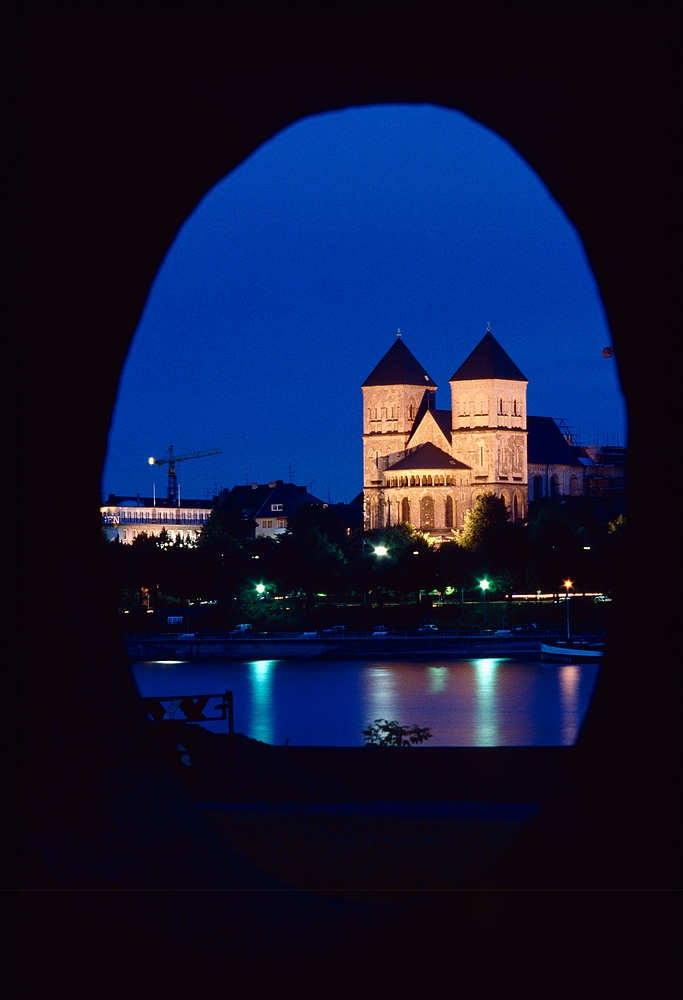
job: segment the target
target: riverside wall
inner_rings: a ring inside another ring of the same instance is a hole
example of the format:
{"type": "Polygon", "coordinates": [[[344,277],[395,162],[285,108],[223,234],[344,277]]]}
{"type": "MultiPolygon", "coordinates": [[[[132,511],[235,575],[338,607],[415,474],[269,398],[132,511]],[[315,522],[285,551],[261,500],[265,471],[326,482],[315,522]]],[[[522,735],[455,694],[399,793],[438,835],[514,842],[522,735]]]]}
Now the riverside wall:
{"type": "Polygon", "coordinates": [[[335,659],[358,659],[406,656],[444,656],[454,658],[540,656],[540,644],[538,640],[525,638],[497,639],[492,637],[470,638],[451,638],[444,636],[405,638],[381,637],[328,639],[316,638],[304,639],[260,638],[256,639],[168,638],[136,637],[126,639],[126,651],[131,660],[255,660],[324,658],[335,659]]]}

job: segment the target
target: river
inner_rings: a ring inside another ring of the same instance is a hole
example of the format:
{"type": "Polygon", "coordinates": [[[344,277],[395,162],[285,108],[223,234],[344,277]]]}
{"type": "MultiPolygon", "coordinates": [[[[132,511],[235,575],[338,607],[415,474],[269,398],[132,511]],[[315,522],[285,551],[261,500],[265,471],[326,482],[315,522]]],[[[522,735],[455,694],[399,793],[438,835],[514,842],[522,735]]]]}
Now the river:
{"type": "MultiPolygon", "coordinates": [[[[592,696],[600,668],[596,664],[552,665],[529,659],[484,658],[467,660],[398,658],[390,660],[368,660],[138,661],[131,666],[141,696],[203,695],[233,691],[235,731],[272,745],[329,746],[363,746],[362,729],[379,718],[431,728],[432,736],[426,746],[561,746],[575,743],[592,696]]],[[[206,728],[226,732],[227,723],[205,723],[206,728]]]]}

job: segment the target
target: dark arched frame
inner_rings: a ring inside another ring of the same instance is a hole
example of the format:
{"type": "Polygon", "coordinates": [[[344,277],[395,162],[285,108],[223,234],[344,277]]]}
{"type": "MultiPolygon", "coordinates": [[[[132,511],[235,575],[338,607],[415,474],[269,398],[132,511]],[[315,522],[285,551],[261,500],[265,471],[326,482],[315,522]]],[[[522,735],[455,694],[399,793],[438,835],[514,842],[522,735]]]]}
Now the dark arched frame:
{"type": "MultiPolygon", "coordinates": [[[[99,551],[99,482],[120,371],[155,273],[180,225],[212,186],[273,134],[303,116],[356,104],[387,102],[431,102],[461,110],[506,138],[532,165],[578,229],[597,279],[613,335],[616,362],[628,400],[637,399],[644,381],[666,369],[668,319],[667,180],[667,9],[567,10],[556,13],[397,12],[388,23],[383,13],[275,14],[137,10],[28,8],[24,33],[23,387],[22,436],[26,464],[23,478],[25,666],[31,697],[24,699],[25,818],[29,847],[26,878],[35,888],[84,888],[75,870],[64,885],[49,862],[60,836],[77,861],[98,814],[108,816],[115,790],[132,778],[162,795],[155,766],[143,764],[147,748],[113,615],[113,600],[99,551]],[[46,511],[68,497],[74,529],[46,540],[46,511]],[[657,351],[641,350],[643,331],[655,332],[657,351]]],[[[666,729],[664,654],[652,653],[653,634],[636,623],[662,621],[662,602],[624,583],[615,605],[617,626],[589,718],[572,758],[576,778],[563,802],[548,812],[492,876],[494,887],[665,888],[663,740],[666,729]],[[646,656],[650,686],[643,697],[641,666],[646,656]]],[[[634,473],[648,467],[669,468],[665,437],[651,431],[637,406],[629,413],[629,522],[651,527],[629,533],[629,564],[661,585],[663,567],[657,563],[667,493],[658,480],[656,520],[634,473]]],[[[177,848],[178,873],[192,868],[187,825],[179,824],[187,849],[177,848]]],[[[548,960],[534,942],[535,966],[548,960]]]]}

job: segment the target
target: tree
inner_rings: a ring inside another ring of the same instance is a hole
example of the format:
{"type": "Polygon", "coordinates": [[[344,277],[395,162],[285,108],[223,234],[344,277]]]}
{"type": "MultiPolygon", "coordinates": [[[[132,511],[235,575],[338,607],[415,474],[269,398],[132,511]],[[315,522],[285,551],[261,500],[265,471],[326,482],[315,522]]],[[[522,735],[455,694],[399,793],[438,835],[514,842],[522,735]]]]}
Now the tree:
{"type": "Polygon", "coordinates": [[[375,746],[386,747],[390,746],[409,747],[427,741],[432,735],[430,727],[424,727],[400,725],[396,720],[388,721],[384,719],[376,719],[373,724],[369,726],[363,731],[365,746],[375,746]]]}
{"type": "Polygon", "coordinates": [[[316,529],[321,535],[341,549],[345,548],[347,537],[343,521],[330,507],[309,502],[302,504],[288,517],[287,534],[298,536],[304,535],[312,529],[316,529]]]}
{"type": "Polygon", "coordinates": [[[277,546],[278,580],[283,590],[290,591],[302,590],[308,602],[312,604],[315,594],[335,592],[341,585],[345,577],[346,561],[340,548],[326,537],[318,527],[310,527],[296,532],[288,532],[279,539],[277,546]]]}
{"type": "Polygon", "coordinates": [[[475,552],[479,552],[485,549],[489,549],[498,538],[507,524],[509,516],[503,498],[488,492],[481,495],[477,500],[473,509],[466,512],[464,525],[458,539],[460,545],[475,552]]]}

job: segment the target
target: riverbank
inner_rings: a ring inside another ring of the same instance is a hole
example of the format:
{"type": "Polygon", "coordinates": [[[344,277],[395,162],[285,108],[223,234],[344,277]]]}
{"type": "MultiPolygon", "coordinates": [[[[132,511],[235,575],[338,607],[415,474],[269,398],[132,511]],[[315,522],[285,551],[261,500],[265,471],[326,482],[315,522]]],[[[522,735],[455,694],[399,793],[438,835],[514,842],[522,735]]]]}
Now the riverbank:
{"type": "Polygon", "coordinates": [[[305,638],[296,637],[286,638],[228,638],[165,636],[125,636],[125,644],[128,657],[132,660],[259,660],[325,658],[353,659],[424,655],[429,657],[442,656],[462,658],[477,657],[493,657],[540,656],[540,639],[525,637],[498,637],[485,635],[464,637],[435,634],[411,638],[386,636],[381,637],[305,638]]]}

